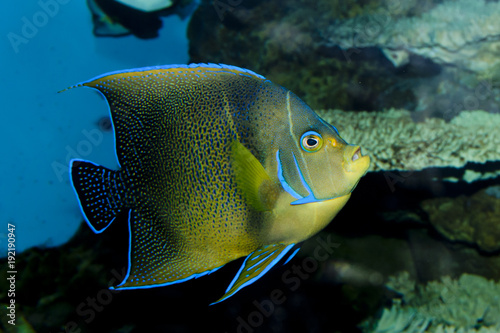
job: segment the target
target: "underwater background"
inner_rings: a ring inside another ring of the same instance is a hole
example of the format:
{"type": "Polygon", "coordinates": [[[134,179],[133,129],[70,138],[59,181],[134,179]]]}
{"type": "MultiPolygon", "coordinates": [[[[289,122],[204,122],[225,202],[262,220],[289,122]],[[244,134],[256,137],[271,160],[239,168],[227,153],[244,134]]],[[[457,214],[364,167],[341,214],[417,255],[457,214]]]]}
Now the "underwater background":
{"type": "MultiPolygon", "coordinates": [[[[0,229],[1,332],[460,332],[500,332],[500,27],[500,1],[490,0],[429,0],[301,1],[222,0],[164,1],[152,11],[134,9],[114,1],[42,0],[0,4],[4,16],[0,56],[3,70],[1,137],[4,151],[1,168],[0,229]],[[169,287],[124,291],[107,289],[123,279],[126,267],[127,227],[114,226],[114,233],[93,234],[84,222],[69,181],[68,164],[72,158],[85,158],[113,169],[117,169],[108,110],[100,94],[78,89],[57,93],[70,86],[109,71],[165,64],[193,63],[223,63],[250,69],[293,91],[336,128],[347,141],[359,144],[372,159],[371,167],[340,214],[322,232],[305,242],[300,252],[285,266],[275,268],[257,282],[220,304],[208,306],[225,288],[241,264],[238,260],[205,277],[169,287]],[[8,256],[8,249],[15,249],[15,256],[8,256]],[[8,307],[15,299],[15,312],[8,307]],[[317,254],[325,250],[327,258],[317,254]]],[[[155,1],[130,1],[151,4],[155,1]]]]}

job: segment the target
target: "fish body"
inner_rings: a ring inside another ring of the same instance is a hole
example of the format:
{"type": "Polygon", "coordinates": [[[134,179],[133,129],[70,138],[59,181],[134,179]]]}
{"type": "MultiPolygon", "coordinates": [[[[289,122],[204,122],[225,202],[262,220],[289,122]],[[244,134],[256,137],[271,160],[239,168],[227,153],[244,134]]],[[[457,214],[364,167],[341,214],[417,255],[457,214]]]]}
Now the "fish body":
{"type": "Polygon", "coordinates": [[[259,278],[284,257],[295,254],[298,244],[315,234],[328,224],[348,200],[352,191],[369,166],[369,157],[361,155],[360,148],[346,143],[334,127],[326,123],[292,92],[251,71],[232,66],[209,64],[194,64],[143,68],[105,74],[77,85],[96,89],[103,94],[109,104],[115,137],[115,147],[120,169],[114,171],[87,161],[73,160],[70,167],[71,181],[86,221],[95,233],[103,232],[118,215],[128,216],[130,240],[129,265],[125,280],[114,288],[146,288],[177,283],[212,272],[230,261],[247,256],[242,267],[220,301],[225,299],[259,278]]]}

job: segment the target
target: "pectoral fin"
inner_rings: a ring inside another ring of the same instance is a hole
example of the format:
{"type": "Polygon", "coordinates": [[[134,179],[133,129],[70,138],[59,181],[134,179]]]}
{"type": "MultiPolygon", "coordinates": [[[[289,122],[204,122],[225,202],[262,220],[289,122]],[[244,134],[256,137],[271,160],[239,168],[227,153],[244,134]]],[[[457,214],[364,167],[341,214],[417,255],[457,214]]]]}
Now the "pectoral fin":
{"type": "Polygon", "coordinates": [[[251,284],[260,278],[285,256],[296,244],[271,244],[258,249],[247,256],[240,269],[222,297],[211,305],[222,301],[233,295],[241,289],[251,284]]]}
{"type": "Polygon", "coordinates": [[[278,189],[277,185],[273,183],[263,166],[249,150],[235,139],[231,146],[231,152],[236,182],[239,189],[240,189],[249,205],[258,211],[267,211],[273,208],[278,195],[278,189]]]}

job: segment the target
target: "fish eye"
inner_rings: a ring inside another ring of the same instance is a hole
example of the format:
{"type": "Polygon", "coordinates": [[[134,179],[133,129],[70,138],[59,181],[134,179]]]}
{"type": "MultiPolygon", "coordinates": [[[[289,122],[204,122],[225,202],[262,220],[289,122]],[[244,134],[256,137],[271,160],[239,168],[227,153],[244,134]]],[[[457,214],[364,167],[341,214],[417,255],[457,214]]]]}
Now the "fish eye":
{"type": "Polygon", "coordinates": [[[322,146],[323,140],[320,134],[314,131],[308,131],[302,135],[300,140],[301,146],[305,151],[310,152],[315,152],[319,150],[322,146]]]}

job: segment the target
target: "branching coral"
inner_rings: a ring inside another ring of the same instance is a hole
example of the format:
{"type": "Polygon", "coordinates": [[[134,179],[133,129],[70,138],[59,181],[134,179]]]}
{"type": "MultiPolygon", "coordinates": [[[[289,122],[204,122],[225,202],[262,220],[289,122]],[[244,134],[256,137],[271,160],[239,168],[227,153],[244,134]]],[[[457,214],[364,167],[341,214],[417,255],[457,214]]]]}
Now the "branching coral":
{"type": "Polygon", "coordinates": [[[363,325],[364,332],[381,333],[421,333],[425,332],[432,333],[480,333],[493,332],[498,333],[500,329],[500,283],[492,281],[476,275],[464,274],[457,280],[445,276],[439,281],[433,281],[425,285],[418,285],[409,278],[408,272],[403,272],[398,276],[390,278],[386,286],[390,289],[402,294],[402,299],[396,299],[390,309],[384,309],[381,318],[373,325],[366,321],[363,325]]]}
{"type": "Polygon", "coordinates": [[[466,0],[449,1],[447,0],[419,16],[397,17],[398,6],[389,6],[378,14],[369,13],[353,18],[337,22],[330,27],[330,42],[345,49],[354,48],[379,47],[396,66],[404,65],[409,53],[413,53],[431,59],[439,64],[456,66],[466,70],[478,73],[486,73],[500,65],[500,22],[497,15],[500,10],[500,3],[491,1],[481,0],[472,1],[466,0]]]}

